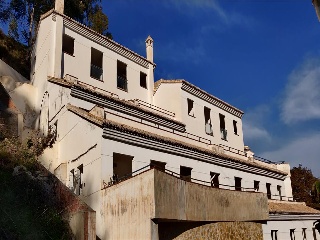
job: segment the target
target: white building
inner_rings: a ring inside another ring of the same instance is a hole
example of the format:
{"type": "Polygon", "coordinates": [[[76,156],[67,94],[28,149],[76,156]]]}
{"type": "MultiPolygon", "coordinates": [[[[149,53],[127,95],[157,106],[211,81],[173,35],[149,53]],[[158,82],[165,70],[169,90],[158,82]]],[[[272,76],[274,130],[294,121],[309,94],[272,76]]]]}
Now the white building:
{"type": "Polygon", "coordinates": [[[40,21],[32,54],[32,70],[30,78],[33,94],[29,97],[35,114],[28,115],[30,125],[41,130],[44,135],[53,134],[55,138],[54,147],[46,149],[41,159],[42,163],[94,209],[97,217],[97,237],[101,239],[186,239],[201,233],[204,239],[211,239],[212,234],[220,234],[224,240],[229,230],[238,235],[238,239],[320,239],[318,232],[313,228],[313,222],[320,218],[320,212],[293,201],[290,177],[290,166],[286,163],[273,163],[257,157],[244,145],[242,127],[242,111],[184,80],[160,80],[154,83],[153,41],[150,35],[146,41],[146,58],[119,44],[97,33],[63,14],[63,8],[43,14],[40,21]]]}

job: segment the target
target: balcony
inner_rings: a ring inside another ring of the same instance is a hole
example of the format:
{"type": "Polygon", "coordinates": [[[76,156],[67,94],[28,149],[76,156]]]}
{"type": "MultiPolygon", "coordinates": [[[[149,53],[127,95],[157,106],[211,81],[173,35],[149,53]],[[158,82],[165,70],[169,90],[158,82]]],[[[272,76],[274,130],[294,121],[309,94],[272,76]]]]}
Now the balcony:
{"type": "Polygon", "coordinates": [[[94,78],[98,80],[101,80],[102,82],[103,78],[103,69],[99,67],[92,64],[91,65],[90,71],[90,75],[93,79],[94,78]]]}
{"type": "Polygon", "coordinates": [[[221,135],[221,139],[226,141],[227,139],[227,130],[222,128],[220,130],[221,135]]]}
{"type": "MultiPolygon", "coordinates": [[[[150,211],[150,218],[165,219],[171,219],[193,221],[235,221],[266,220],[268,217],[268,205],[266,194],[261,193],[249,192],[233,191],[206,186],[191,182],[186,181],[167,173],[154,169],[141,172],[133,177],[131,175],[116,183],[117,187],[113,187],[113,183],[105,186],[105,202],[112,199],[119,203],[123,197],[127,202],[135,202],[140,205],[142,211],[145,205],[150,206],[150,211]],[[135,192],[134,196],[128,193],[135,192]],[[125,196],[126,191],[129,196],[125,196]],[[135,198],[130,200],[128,198],[135,198]]],[[[112,209],[104,209],[108,212],[112,212],[112,209]]],[[[109,203],[107,207],[113,207],[109,203]]],[[[131,209],[135,212],[138,209],[131,209]]]]}
{"type": "Polygon", "coordinates": [[[206,123],[205,126],[205,130],[206,134],[213,136],[211,135],[213,135],[212,124],[210,123],[206,123]]]}
{"type": "Polygon", "coordinates": [[[121,89],[125,91],[128,91],[127,84],[127,79],[121,76],[117,76],[117,88],[121,89]]]}

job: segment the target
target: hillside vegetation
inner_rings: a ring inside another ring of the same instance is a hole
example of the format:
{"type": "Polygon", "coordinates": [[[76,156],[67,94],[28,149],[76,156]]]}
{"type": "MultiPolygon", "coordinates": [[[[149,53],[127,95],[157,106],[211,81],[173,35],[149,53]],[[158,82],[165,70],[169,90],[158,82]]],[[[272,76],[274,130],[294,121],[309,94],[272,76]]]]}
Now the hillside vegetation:
{"type": "Polygon", "coordinates": [[[7,63],[9,65],[26,78],[29,79],[30,70],[30,66],[29,55],[27,46],[24,45],[16,41],[12,38],[3,33],[3,32],[0,28],[0,59],[7,63]]]}
{"type": "Polygon", "coordinates": [[[40,138],[36,135],[30,138],[26,143],[22,143],[16,139],[6,135],[3,124],[0,128],[0,240],[10,240],[19,239],[23,240],[48,239],[73,239],[67,222],[62,215],[64,209],[59,206],[53,201],[50,201],[55,197],[50,195],[48,176],[43,175],[43,172],[39,171],[40,167],[36,160],[38,155],[46,144],[46,139],[40,138]]]}

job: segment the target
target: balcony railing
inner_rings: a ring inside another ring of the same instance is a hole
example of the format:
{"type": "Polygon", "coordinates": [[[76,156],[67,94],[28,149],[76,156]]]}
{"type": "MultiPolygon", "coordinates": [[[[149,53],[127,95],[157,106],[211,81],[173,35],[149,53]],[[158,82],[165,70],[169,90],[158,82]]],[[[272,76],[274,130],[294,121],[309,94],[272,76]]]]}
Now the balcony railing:
{"type": "Polygon", "coordinates": [[[117,86],[118,88],[123,90],[125,91],[129,90],[127,88],[127,79],[121,76],[117,76],[117,86]]]}
{"type": "Polygon", "coordinates": [[[220,130],[221,135],[221,139],[223,140],[227,140],[227,130],[222,128],[220,130]]]}
{"type": "Polygon", "coordinates": [[[103,76],[103,69],[99,67],[92,64],[91,65],[90,72],[90,76],[93,78],[100,80],[102,80],[103,76]]]}
{"type": "MultiPolygon", "coordinates": [[[[132,172],[128,173],[121,177],[116,176],[118,175],[113,175],[108,183],[104,181],[103,182],[104,187],[101,189],[105,189],[112,186],[131,178],[143,173],[153,168],[166,173],[177,178],[181,179],[185,181],[191,182],[202,185],[206,186],[210,186],[213,188],[217,188],[221,189],[237,191],[250,192],[258,192],[263,193],[260,191],[255,190],[257,189],[251,188],[247,188],[239,186],[232,185],[228,185],[219,183],[219,185],[213,185],[212,182],[204,181],[199,179],[193,178],[190,176],[181,176],[180,173],[175,172],[168,169],[164,169],[152,164],[150,164],[143,167],[132,172]]],[[[275,195],[267,193],[267,195],[268,199],[284,201],[294,201],[293,197],[289,197],[282,195],[281,196],[276,194],[275,195]]]]}
{"type": "Polygon", "coordinates": [[[145,108],[158,112],[162,114],[165,114],[171,117],[175,117],[175,113],[159,107],[146,102],[139,99],[133,99],[135,100],[131,100],[133,101],[138,105],[145,108]]]}

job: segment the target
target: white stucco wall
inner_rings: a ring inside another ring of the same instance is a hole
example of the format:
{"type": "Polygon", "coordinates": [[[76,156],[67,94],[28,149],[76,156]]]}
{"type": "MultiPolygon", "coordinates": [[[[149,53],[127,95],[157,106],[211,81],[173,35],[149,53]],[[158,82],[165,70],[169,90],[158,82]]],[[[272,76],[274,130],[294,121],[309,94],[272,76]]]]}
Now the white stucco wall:
{"type": "MultiPolygon", "coordinates": [[[[282,186],[282,196],[285,192],[285,186],[283,181],[269,177],[220,166],[205,162],[166,153],[148,149],[130,145],[106,139],[103,139],[102,147],[103,161],[106,161],[106,167],[104,168],[103,179],[107,181],[113,174],[113,169],[111,164],[113,161],[113,152],[133,156],[132,169],[134,171],[146,166],[150,164],[150,160],[154,160],[164,162],[166,162],[166,169],[170,170],[179,174],[180,172],[180,166],[192,167],[192,173],[191,177],[197,179],[208,182],[210,182],[210,172],[220,173],[219,179],[220,185],[229,185],[220,187],[222,188],[234,190],[235,181],[234,177],[238,177],[242,178],[242,188],[252,188],[247,190],[253,191],[254,184],[254,180],[260,181],[260,187],[259,192],[267,193],[266,183],[271,183],[271,194],[273,195],[277,195],[277,185],[282,186]]],[[[272,198],[277,199],[277,197],[275,196],[272,198]]]]}
{"type": "Polygon", "coordinates": [[[313,240],[320,239],[320,235],[316,229],[315,231],[316,238],[314,238],[313,223],[316,220],[296,220],[288,221],[283,220],[285,221],[269,221],[265,224],[261,225],[263,226],[263,231],[264,239],[267,240],[271,240],[271,230],[278,230],[277,236],[279,240],[292,240],[290,237],[290,229],[295,229],[295,240],[303,240],[302,229],[302,228],[306,228],[306,234],[307,240],[313,240]]]}
{"type": "MultiPolygon", "coordinates": [[[[134,99],[138,98],[144,101],[151,103],[150,96],[153,90],[153,71],[149,71],[149,69],[144,67],[109,49],[96,42],[90,40],[84,36],[66,27],[64,29],[64,33],[74,39],[74,53],[73,57],[63,52],[63,57],[64,67],[63,76],[68,74],[78,78],[81,81],[116,94],[123,99],[134,99]],[[96,49],[103,53],[103,58],[102,62],[103,66],[103,77],[102,81],[90,77],[91,52],[91,48],[96,49]],[[117,60],[127,64],[127,84],[128,92],[117,88],[117,60]],[[148,76],[152,74],[149,78],[147,89],[140,86],[140,71],[144,73],[148,76]]],[[[148,66],[152,69],[153,69],[153,66],[148,66]]]]}

